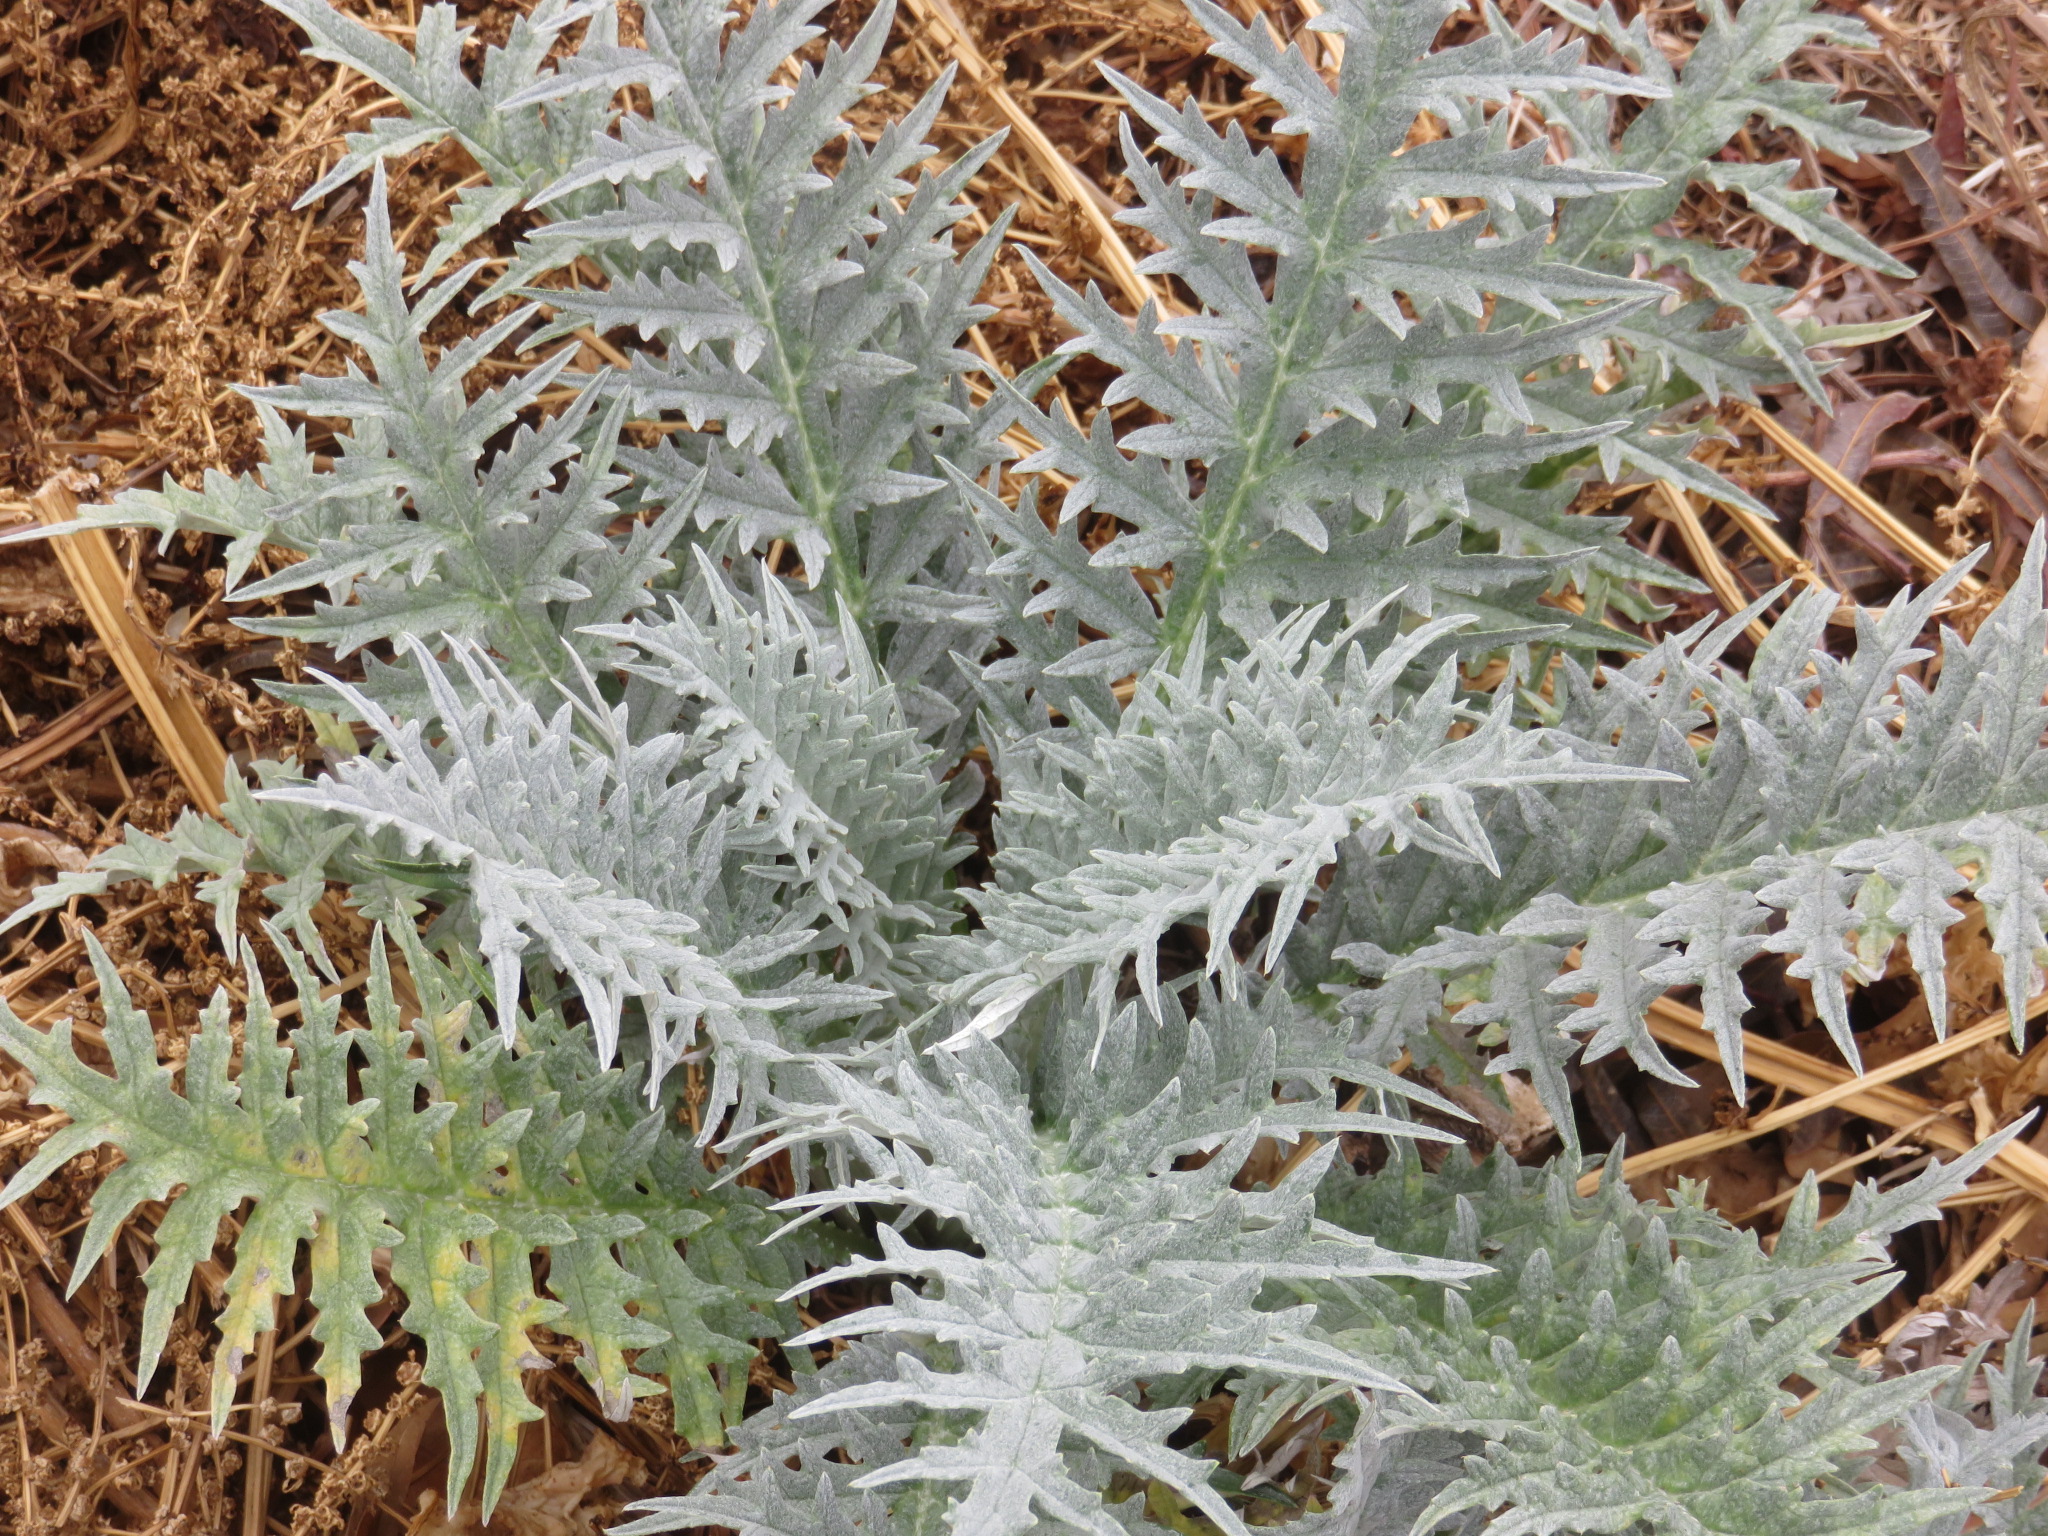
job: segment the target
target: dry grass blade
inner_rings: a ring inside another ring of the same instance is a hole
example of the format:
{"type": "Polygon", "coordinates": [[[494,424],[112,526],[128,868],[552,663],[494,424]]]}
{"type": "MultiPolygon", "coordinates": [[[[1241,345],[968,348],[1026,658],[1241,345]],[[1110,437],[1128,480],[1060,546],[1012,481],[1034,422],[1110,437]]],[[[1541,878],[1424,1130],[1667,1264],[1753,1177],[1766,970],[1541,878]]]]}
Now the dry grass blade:
{"type": "MultiPolygon", "coordinates": [[[[1726,611],[1732,615],[1741,612],[1748,603],[1719,549],[1713,542],[1686,493],[1669,481],[1659,481],[1655,493],[1665,509],[1664,514],[1676,525],[1698,572],[1712,589],[1726,611]]],[[[1768,627],[1759,619],[1752,619],[1745,629],[1752,641],[1760,644],[1768,634],[1768,627]]]]}
{"type": "Polygon", "coordinates": [[[1721,503],[1721,510],[1740,527],[1756,548],[1780,574],[1813,586],[1825,585],[1812,566],[1787,543],[1772,525],[1747,508],[1730,503],[1721,503]]]}
{"type": "MultiPolygon", "coordinates": [[[[1888,538],[1919,568],[1931,576],[1943,575],[1954,561],[1915,531],[1764,410],[1753,406],[1743,407],[1748,419],[1786,454],[1888,538]]],[[[1981,577],[1965,574],[1959,589],[1973,598],[1984,590],[1981,577]]]]}
{"type": "Polygon", "coordinates": [[[17,1124],[0,1133],[0,1150],[27,1141],[36,1140],[70,1123],[68,1115],[54,1112],[32,1120],[17,1124]]]}
{"type": "Polygon", "coordinates": [[[0,780],[27,774],[75,749],[114,722],[135,703],[135,695],[124,680],[68,710],[32,738],[0,752],[0,780]]]}
{"type": "MultiPolygon", "coordinates": [[[[1942,1283],[1933,1294],[1944,1307],[1960,1306],[1968,1299],[1971,1289],[1979,1277],[1999,1261],[2007,1244],[2023,1230],[2043,1208],[2044,1201],[2039,1195],[2032,1195],[2015,1201],[2013,1207],[1942,1283]]],[[[1888,1331],[1895,1331],[1911,1318],[1910,1312],[1888,1331]]]]}
{"type": "MultiPolygon", "coordinates": [[[[0,1005],[11,1005],[42,979],[79,959],[86,952],[83,939],[75,935],[0,983],[0,1005]]],[[[159,897],[110,916],[98,925],[100,935],[163,912],[169,904],[164,898],[159,897]]],[[[80,982],[80,989],[85,991],[87,984],[80,982]]]]}
{"type": "MultiPolygon", "coordinates": [[[[64,1360],[71,1373],[81,1385],[96,1382],[103,1357],[79,1327],[62,1298],[37,1271],[31,1270],[22,1273],[23,1291],[39,1331],[64,1360]]],[[[145,1422],[147,1418],[108,1384],[100,1393],[101,1410],[115,1428],[130,1428],[145,1422]]]]}
{"type": "MultiPolygon", "coordinates": [[[[272,1453],[268,1445],[253,1439],[247,1449],[243,1506],[242,1536],[265,1536],[265,1512],[268,1506],[272,1453]]],[[[257,1360],[249,1401],[258,1408],[253,1424],[260,1429],[270,1400],[278,1336],[273,1325],[258,1337],[257,1360]]]]}
{"type": "MultiPolygon", "coordinates": [[[[1836,1106],[1899,1129],[1941,1108],[1889,1085],[2009,1033],[2009,1016],[2002,1010],[1944,1040],[1857,1075],[1786,1046],[1744,1033],[1744,1064],[1747,1075],[1802,1092],[1803,1097],[1738,1126],[1680,1139],[1625,1159],[1625,1176],[1659,1170],[1763,1136],[1836,1106]]],[[[1651,1010],[1651,1031],[1659,1041],[1711,1060],[1719,1059],[1719,1047],[1698,1012],[1662,999],[1651,1010]]],[[[2030,1194],[2048,1200],[2048,1156],[2023,1143],[2009,1143],[1992,1159],[1992,1166],[2030,1194]]],[[[1946,1115],[1925,1121],[1922,1138],[1953,1151],[1970,1151],[1979,1141],[1974,1133],[1946,1115]]],[[[2048,992],[2029,1003],[2028,1018],[2048,1012],[2048,992]]],[[[1597,1187],[1600,1174],[1582,1176],[1579,1187],[1585,1194],[1597,1187]]]]}
{"type": "MultiPolygon", "coordinates": [[[[191,696],[170,686],[160,661],[158,641],[137,618],[127,579],[105,533],[98,530],[83,530],[52,539],[50,543],[94,628],[153,729],[165,757],[176,770],[196,805],[211,814],[219,810],[227,763],[226,753],[191,696]]],[[[42,523],[57,528],[76,519],[77,498],[60,477],[51,479],[31,497],[33,507],[42,523]]]]}
{"type": "MultiPolygon", "coordinates": [[[[1336,33],[1317,33],[1328,61],[1328,67],[1333,70],[1341,64],[1344,54],[1343,36],[1336,33]]],[[[1296,6],[1306,21],[1312,22],[1322,15],[1324,8],[1319,0],[1296,0],[1296,6]]]]}
{"type": "MultiPolygon", "coordinates": [[[[1940,1111],[1930,1111],[1909,1124],[1896,1129],[1880,1141],[1861,1152],[1843,1158],[1816,1173],[1817,1182],[1824,1183],[1879,1157],[1924,1131],[1943,1117],[1940,1111]]],[[[1790,1202],[1798,1191],[1794,1185],[1768,1200],[1728,1216],[1730,1222],[1737,1225],[1790,1202]]]]}
{"type": "Polygon", "coordinates": [[[1114,221],[1108,198],[1082,175],[1059,150],[1007,88],[995,67],[983,56],[968,27],[949,0],[908,0],[908,7],[922,23],[939,35],[963,72],[1016,135],[1039,170],[1087,222],[1100,241],[1099,256],[1135,309],[1153,302],[1161,314],[1178,313],[1180,309],[1143,274],[1114,221]]]}

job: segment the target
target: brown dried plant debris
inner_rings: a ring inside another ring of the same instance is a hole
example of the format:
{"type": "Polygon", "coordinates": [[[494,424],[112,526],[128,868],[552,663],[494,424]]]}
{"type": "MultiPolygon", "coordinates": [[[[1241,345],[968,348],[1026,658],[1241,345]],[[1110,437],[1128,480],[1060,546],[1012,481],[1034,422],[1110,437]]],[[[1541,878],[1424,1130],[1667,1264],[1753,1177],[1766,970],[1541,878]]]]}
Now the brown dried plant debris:
{"type": "MultiPolygon", "coordinates": [[[[1842,211],[1920,273],[1911,282],[1887,278],[1803,250],[1730,205],[1696,199],[1685,209],[1688,231],[1757,250],[1757,268],[1800,290],[1787,316],[1832,324],[1927,318],[1898,338],[1847,352],[1827,379],[1832,414],[1790,395],[1771,402],[1770,410],[1921,538],[1953,554],[1988,543],[1992,554],[1979,570],[1993,590],[2009,579],[2030,528],[2048,511],[2048,451],[2033,376],[2048,366],[2048,343],[2037,343],[2032,369],[2022,367],[2048,301],[2048,218],[2040,211],[2048,178],[2048,25],[2022,7],[1960,7],[1943,0],[1902,0],[1891,6],[1861,8],[1884,42],[1876,53],[1815,46],[1801,55],[1799,73],[1868,100],[1879,115],[1930,131],[1930,141],[1900,155],[1857,159],[1807,153],[1810,170],[1835,188],[1842,211]]],[[[1744,421],[1723,413],[1739,440],[1719,466],[1774,507],[1797,556],[1865,604],[1881,602],[1914,574],[1905,553],[1744,421]]],[[[1748,596],[1796,573],[1718,516],[1716,533],[1748,596]]],[[[1750,136],[1758,159],[1789,153],[1797,146],[1760,131],[1750,136]]]]}
{"type": "MultiPolygon", "coordinates": [[[[56,470],[87,472],[105,489],[254,465],[256,423],[231,386],[337,369],[343,357],[314,317],[355,297],[343,271],[363,238],[358,193],[297,213],[289,205],[339,155],[341,134],[390,107],[367,82],[299,54],[300,38],[256,0],[22,0],[0,14],[0,523],[25,520],[27,495],[56,470]]],[[[1792,313],[1832,325],[1932,313],[1902,337],[1842,353],[1827,413],[1785,394],[1766,403],[1776,420],[1924,540],[1951,550],[1991,542],[1987,589],[1994,597],[2048,501],[2048,330],[2036,313],[2048,296],[2048,25],[2023,7],[1898,0],[1861,10],[1885,42],[1880,54],[1809,48],[1794,73],[1835,84],[1934,134],[1930,151],[1884,159],[1808,158],[1845,213],[1923,273],[1900,283],[1812,255],[1724,198],[1696,194],[1678,215],[1684,231],[1754,251],[1754,269],[1798,290],[1792,313]]],[[[260,1407],[255,1360],[227,1439],[207,1440],[203,1408],[223,1247],[181,1314],[164,1369],[139,1400],[130,1374],[154,1214],[130,1226],[66,1304],[67,1262],[97,1172],[77,1166],[0,1220],[0,1530],[376,1536],[474,1529],[473,1509],[439,1507],[446,1443],[387,1297],[388,1346],[365,1362],[364,1433],[337,1459],[310,1376],[309,1314],[287,1298],[260,1407]]],[[[936,134],[945,158],[1003,125],[993,89],[1023,109],[1072,174],[1055,179],[1016,134],[971,184],[966,240],[1016,204],[1015,243],[1130,309],[1100,213],[1130,200],[1103,63],[1176,102],[1193,99],[1296,167],[1300,150],[1235,70],[1209,57],[1176,0],[924,0],[903,7],[862,128],[904,111],[957,52],[918,16],[955,17],[983,67],[964,72],[936,134]]],[[[0,912],[135,827],[163,832],[188,799],[48,551],[0,546],[0,912]]],[[[205,905],[184,885],[86,902],[0,941],[0,989],[24,1016],[71,1014],[84,1041],[101,1020],[79,933],[90,924],[155,1022],[162,1059],[180,1061],[203,999],[232,976],[205,905]]],[[[2048,1214],[1989,1177],[1942,1224],[1905,1233],[1895,1253],[1907,1279],[1866,1326],[1898,1362],[1946,1356],[2012,1321],[2048,1259],[2048,1214]]],[[[307,722],[253,687],[306,658],[231,624],[213,540],[189,538],[164,551],[134,535],[115,543],[137,610],[229,749],[283,756],[312,746],[307,722]]],[[[1897,543],[1732,409],[1717,463],[1773,507],[1775,527],[1748,530],[1709,504],[1695,515],[1737,597],[1818,571],[1873,604],[1918,575],[1897,543]]],[[[657,1415],[608,1428],[571,1383],[542,1391],[548,1417],[528,1427],[505,1507],[538,1536],[602,1527],[630,1494],[680,1490],[691,1476],[657,1415]]],[[[1930,1150],[1910,1132],[1835,1109],[1643,1177],[1645,1195],[1685,1174],[1769,1241],[1794,1179],[1815,1171],[1832,1206],[1855,1177],[1905,1174],[1930,1150]]],[[[1679,1089],[1609,1060],[1573,1069],[1585,1144],[1650,1149],[1743,1124],[1800,1092],[1757,1080],[1742,1103],[1704,1062],[1679,1089]]],[[[1893,1086],[1982,1135],[2048,1096],[2048,1043],[2020,1054],[1984,1046],[1893,1086]]],[[[969,345],[1013,373],[1065,338],[1015,249],[1003,251],[982,296],[997,308],[969,345]]],[[[1749,1030],[1820,1066],[1838,1066],[1804,986],[1769,958],[1752,966],[1749,1030]]],[[[1865,1064],[1899,1061],[1934,1038],[1902,965],[1854,999],[1865,1064]]],[[[1999,990],[1980,909],[1968,901],[1948,940],[1953,1033],[1990,1016],[1999,990]]],[[[433,209],[473,167],[444,149],[394,167],[394,222],[416,258],[433,239],[433,209]]],[[[0,1175],[21,1164],[53,1127],[0,1062],[0,1175]]],[[[1698,556],[1650,499],[1623,496],[1642,545],[1691,570],[1698,556]]],[[[331,899],[317,916],[344,974],[367,958],[368,930],[331,899]]],[[[1083,358],[1056,385],[1084,421],[1100,405],[1107,374],[1083,358]]],[[[1290,1423],[1260,1453],[1268,1476],[1328,1450],[1290,1423]]],[[[1297,0],[1225,0],[1291,38],[1308,19],[1297,0]]],[[[1556,1136],[1501,1113],[1486,1135],[1540,1158],[1556,1136]]],[[[342,0],[359,17],[404,39],[411,10],[342,0]]],[[[871,12],[872,0],[840,0],[822,18],[843,42],[871,12]]],[[[464,22],[501,39],[511,6],[463,2],[464,22]]],[[[1674,52],[1689,46],[1682,6],[1647,13],[1674,52]]],[[[1762,160],[1807,151],[1754,127],[1740,149],[1762,160]]],[[[1508,20],[1526,35],[1556,19],[1531,0],[1506,0],[1508,20]]],[[[1690,622],[1718,599],[1684,598],[1669,623],[1690,622]]],[[[1142,234],[1114,226],[1130,255],[1146,253],[1142,234]]]]}

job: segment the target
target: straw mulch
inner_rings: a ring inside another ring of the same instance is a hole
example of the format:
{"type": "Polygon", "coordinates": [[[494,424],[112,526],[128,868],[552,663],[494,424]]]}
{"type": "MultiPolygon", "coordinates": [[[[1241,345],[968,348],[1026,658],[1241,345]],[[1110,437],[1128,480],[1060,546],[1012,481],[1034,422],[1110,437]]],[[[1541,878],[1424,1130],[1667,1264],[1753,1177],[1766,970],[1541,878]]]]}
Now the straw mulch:
{"type": "MultiPolygon", "coordinates": [[[[314,317],[354,297],[343,269],[364,235],[356,191],[296,213],[291,203],[339,153],[340,135],[393,106],[368,81],[301,55],[299,35],[256,0],[21,0],[0,16],[0,523],[32,519],[31,494],[55,474],[83,497],[255,463],[256,423],[233,386],[337,369],[341,352],[314,317]]],[[[1883,36],[1881,54],[1812,48],[1797,67],[1934,134],[1918,157],[1842,161],[1752,130],[1739,152],[1762,160],[1798,153],[1865,230],[1922,271],[1913,283],[1880,278],[1794,245],[1719,197],[1697,193],[1680,215],[1688,229],[1755,250],[1757,269],[1798,290],[1797,311],[1834,324],[1931,313],[1902,337],[1852,353],[1830,378],[1832,416],[1784,394],[1759,413],[1728,406],[1712,457],[1777,510],[1776,523],[1741,526],[1723,508],[1633,488],[1618,499],[1642,545],[1704,578],[1711,594],[1682,600],[1668,625],[1814,578],[1874,605],[1950,554],[1988,543],[1982,596],[1946,616],[1966,629],[2014,572],[2024,538],[2048,511],[2048,344],[2016,352],[2048,296],[2048,23],[2026,5],[1901,0],[1859,11],[1883,36]]],[[[16,1532],[456,1533],[473,1523],[436,1505],[446,1443],[396,1320],[357,1400],[367,1429],[337,1458],[308,1362],[310,1313],[289,1298],[223,1439],[207,1438],[204,1407],[224,1246],[179,1315],[164,1371],[138,1402],[131,1371],[153,1217],[132,1225],[102,1272],[74,1278],[66,1261],[101,1169],[75,1165],[0,1220],[0,1527],[16,1532]]],[[[0,551],[0,915],[136,827],[160,833],[192,800],[208,752],[290,753],[309,728],[255,685],[303,659],[231,626],[210,541],[194,538],[166,553],[130,537],[90,569],[36,546],[0,551]],[[135,647],[155,653],[165,696],[137,700],[119,666],[135,647]]],[[[2007,1046],[1982,912],[1969,902],[1948,940],[1955,1027],[1940,1047],[1908,973],[1859,990],[1852,1007],[1868,1075],[1852,1080],[1819,1028],[1809,992],[1771,957],[1753,967],[1749,1101],[1737,1103],[1682,995],[1659,1010],[1658,1034],[1696,1064],[1684,1089],[1604,1060],[1579,1076],[1582,1138],[1595,1150],[1625,1136],[1640,1191],[1699,1177],[1720,1209],[1769,1238],[1793,1181],[1813,1169],[1836,1200],[1849,1180],[1973,1142],[2048,1096],[2048,1040],[2017,1056],[2007,1046]]],[[[1271,144],[1272,109],[1215,60],[1173,0],[903,0],[872,117],[899,112],[950,62],[961,70],[939,134],[948,155],[1005,125],[1012,135],[972,188],[980,222],[1021,204],[1014,235],[1069,280],[1094,279],[1122,306],[1186,298],[1135,273],[1143,238],[1106,215],[1130,197],[1117,151],[1118,101],[1095,74],[1100,61],[1271,144]]],[[[1859,1325],[1864,1347],[1938,1358],[2007,1327],[2048,1266],[2048,1132],[1898,1244],[1904,1284],[1859,1325]]],[[[179,1057],[201,1000],[228,975],[207,908],[180,885],[138,900],[86,903],[0,941],[0,992],[22,1016],[95,1018],[81,935],[96,932],[152,1014],[166,1059],[179,1057]]],[[[607,1425],[569,1372],[536,1377],[543,1405],[494,1530],[546,1536],[600,1529],[631,1496],[681,1488],[689,1476],[658,1404],[607,1425]]],[[[1013,249],[993,269],[973,347],[1010,370],[1041,356],[1063,333],[1013,249]]],[[[393,221],[416,259],[471,165],[444,148],[396,167],[393,221]]],[[[51,1130],[0,1060],[0,1175],[20,1165],[51,1130]]],[[[1541,1120],[1492,1111],[1480,1139],[1540,1160],[1557,1142],[1541,1120]]],[[[1300,0],[1233,0],[1287,37],[1316,9],[1300,0]]],[[[1083,359],[1060,386],[1085,414],[1106,380],[1083,359]]],[[[333,903],[327,938],[345,964],[368,937],[333,903]]],[[[404,40],[414,13],[346,0],[358,16],[404,40]]],[[[1687,49],[1685,7],[1662,7],[1651,22],[1674,55],[1687,49]]],[[[510,9],[462,2],[479,40],[503,37],[510,9]]],[[[872,0],[839,0],[825,17],[842,40],[866,17],[872,0]]],[[[1529,33],[1549,19],[1532,0],[1507,0],[1508,16],[1529,33]]]]}

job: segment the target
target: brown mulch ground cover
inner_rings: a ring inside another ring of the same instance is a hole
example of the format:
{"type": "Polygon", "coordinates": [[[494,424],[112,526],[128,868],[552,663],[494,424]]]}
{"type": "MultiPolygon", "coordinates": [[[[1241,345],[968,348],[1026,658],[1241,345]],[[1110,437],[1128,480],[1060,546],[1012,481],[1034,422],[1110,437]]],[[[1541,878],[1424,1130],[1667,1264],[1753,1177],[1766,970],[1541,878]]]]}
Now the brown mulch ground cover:
{"type": "MultiPolygon", "coordinates": [[[[357,192],[296,212],[292,202],[339,155],[341,135],[394,106],[370,82],[301,54],[302,36],[255,0],[18,0],[0,16],[0,525],[34,520],[31,496],[53,476],[81,498],[256,463],[256,420],[233,386],[337,369],[340,351],[314,317],[353,298],[344,270],[364,235],[357,192]]],[[[1856,8],[1884,40],[1881,53],[1810,48],[1797,67],[1933,134],[1920,151],[1846,162],[1754,129],[1739,147],[1756,160],[1799,154],[1869,234],[1921,270],[1914,282],[1884,279],[1799,247],[1713,193],[1695,193],[1680,221],[1756,252],[1756,268],[1798,290],[1797,313],[1836,324],[1929,314],[1901,337],[1849,353],[1831,376],[1832,416],[1791,395],[1722,410],[1718,466],[1775,508],[1775,524],[1744,525],[1720,508],[1632,488],[1617,503],[1643,545],[1706,580],[1710,595],[1682,599],[1669,625],[1816,577],[1865,605],[1882,602],[1940,557],[1989,543],[1983,598],[1946,616],[1965,630],[2010,578],[2029,530],[2048,513],[2048,340],[2048,325],[2048,16],[2028,0],[1900,0],[1856,8]]],[[[446,1445],[401,1330],[365,1366],[365,1431],[337,1458],[307,1366],[310,1317],[293,1300],[254,1360],[228,1437],[207,1438],[204,1407],[220,1261],[201,1270],[148,1403],[130,1397],[149,1223],[135,1225],[67,1301],[69,1252],[100,1170],[76,1165],[0,1218],[0,1528],[16,1532],[455,1534],[473,1523],[435,1505],[446,1445]]],[[[312,740],[305,720],[254,686],[305,659],[228,621],[216,550],[199,537],[165,551],[130,535],[92,569],[36,545],[0,549],[0,916],[134,827],[161,833],[193,798],[192,754],[282,755],[312,740]],[[149,648],[178,708],[141,708],[118,666],[123,645],[149,648]]],[[[1791,1184],[1811,1169],[1837,1197],[1854,1176],[1975,1141],[2048,1096],[2048,1042],[2010,1051],[1980,909],[1968,902],[1949,938],[1950,1037],[1939,1047],[1910,973],[1859,990],[1852,1005],[1867,1075],[1854,1081],[1826,1040],[1805,987],[1770,959],[1753,968],[1749,1102],[1738,1104],[1682,999],[1661,1006],[1659,1038],[1699,1062],[1687,1090],[1604,1060],[1580,1074],[1583,1136],[1594,1150],[1626,1137],[1639,1190],[1702,1177],[1717,1207],[1769,1237],[1791,1184]]],[[[1289,153],[1239,75],[1202,54],[1203,35],[1170,0],[903,0],[873,115],[899,113],[950,62],[962,71],[939,134],[948,154],[1005,125],[1017,131],[972,186],[981,221],[1018,202],[1015,240],[1132,310],[1151,288],[1132,266],[1143,238],[1106,215],[1129,198],[1116,147],[1118,102],[1093,69],[1101,61],[1289,153]]],[[[1906,1281],[1863,1325],[1868,1346],[1940,1355],[2009,1324],[2048,1273],[2048,1132],[1899,1244],[1906,1281]]],[[[187,884],[126,904],[83,903],[0,939],[0,993],[22,1017],[95,1019],[81,935],[96,932],[152,1015],[164,1059],[179,1060],[201,1003],[229,974],[207,909],[187,884]]],[[[494,1530],[553,1536],[599,1528],[630,1496],[679,1488],[681,1452],[658,1405],[609,1426],[569,1372],[553,1372],[494,1530]]],[[[973,346],[1011,370],[1041,356],[1062,334],[1014,250],[992,272],[973,346]]],[[[393,178],[393,223],[416,259],[470,165],[439,149],[404,162],[393,178]]],[[[20,1166],[52,1128],[0,1060],[0,1174],[20,1166]]],[[[1289,37],[1318,9],[1308,0],[1229,0],[1289,37]]],[[[1486,1136],[1538,1160],[1555,1139],[1491,1108],[1486,1136]]],[[[334,902],[322,928],[344,967],[364,954],[368,935],[334,902]]],[[[461,4],[480,40],[502,38],[512,11],[500,0],[461,4]]],[[[416,13],[345,0],[356,15],[403,41],[416,13]]],[[[1059,386],[1085,413],[1105,383],[1084,358],[1059,386]]],[[[1661,43],[1682,55],[1691,7],[1652,10],[1661,43]]],[[[869,14],[871,0],[840,0],[825,16],[842,40],[869,14]]],[[[1551,19],[1531,0],[1507,0],[1508,15],[1530,33],[1551,19]]]]}

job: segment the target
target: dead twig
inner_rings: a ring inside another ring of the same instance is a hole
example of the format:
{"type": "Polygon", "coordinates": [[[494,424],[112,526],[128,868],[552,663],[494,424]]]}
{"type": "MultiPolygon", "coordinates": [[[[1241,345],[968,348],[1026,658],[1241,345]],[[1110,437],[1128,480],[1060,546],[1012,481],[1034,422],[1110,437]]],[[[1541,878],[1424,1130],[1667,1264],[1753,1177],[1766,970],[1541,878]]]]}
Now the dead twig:
{"type": "MultiPolygon", "coordinates": [[[[147,718],[168,761],[175,768],[196,805],[211,814],[219,811],[227,764],[226,753],[195,702],[188,694],[169,685],[160,658],[160,642],[140,623],[126,576],[104,531],[84,529],[55,536],[50,542],[95,630],[147,718]]],[[[76,521],[77,496],[61,475],[46,482],[31,499],[39,520],[55,529],[76,521]]]]}

